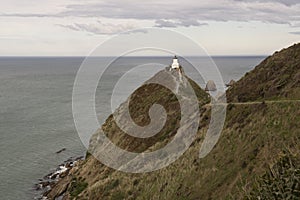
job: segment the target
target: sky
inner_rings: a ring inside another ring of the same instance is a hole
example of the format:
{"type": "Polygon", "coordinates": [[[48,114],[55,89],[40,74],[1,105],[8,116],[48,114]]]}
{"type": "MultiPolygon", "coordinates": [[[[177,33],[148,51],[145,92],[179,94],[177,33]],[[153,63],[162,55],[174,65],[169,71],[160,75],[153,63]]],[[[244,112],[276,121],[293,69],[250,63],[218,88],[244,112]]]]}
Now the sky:
{"type": "MultiPolygon", "coordinates": [[[[150,1],[130,0],[53,0],[49,1],[39,0],[29,0],[25,1],[15,0],[6,1],[1,0],[0,23],[0,56],[87,56],[94,49],[103,42],[114,36],[127,31],[149,27],[153,27],[175,31],[189,37],[200,45],[211,55],[268,55],[276,51],[300,41],[300,0],[294,0],[183,0],[154,0],[150,1]]],[[[197,51],[190,54],[197,54],[197,51]]],[[[138,32],[135,34],[143,34],[138,32]]]]}

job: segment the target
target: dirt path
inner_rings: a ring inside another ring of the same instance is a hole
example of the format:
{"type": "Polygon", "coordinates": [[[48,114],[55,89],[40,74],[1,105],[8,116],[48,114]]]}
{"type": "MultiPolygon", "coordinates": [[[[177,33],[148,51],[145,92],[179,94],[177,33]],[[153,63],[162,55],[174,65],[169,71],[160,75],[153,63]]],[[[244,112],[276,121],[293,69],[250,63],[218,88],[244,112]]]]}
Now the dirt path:
{"type": "Polygon", "coordinates": [[[263,102],[267,104],[280,103],[289,103],[300,102],[300,100],[265,100],[267,101],[262,101],[246,102],[240,102],[230,103],[228,104],[240,105],[255,104],[259,104],[263,103],[263,102]]]}
{"type": "MultiPolygon", "coordinates": [[[[213,104],[214,105],[230,105],[228,104],[237,105],[247,105],[260,104],[264,103],[268,104],[279,103],[293,103],[295,102],[300,103],[300,100],[268,100],[264,101],[260,101],[246,102],[240,102],[224,103],[217,103],[213,104]]],[[[212,104],[210,103],[206,105],[211,106],[212,104]]]]}

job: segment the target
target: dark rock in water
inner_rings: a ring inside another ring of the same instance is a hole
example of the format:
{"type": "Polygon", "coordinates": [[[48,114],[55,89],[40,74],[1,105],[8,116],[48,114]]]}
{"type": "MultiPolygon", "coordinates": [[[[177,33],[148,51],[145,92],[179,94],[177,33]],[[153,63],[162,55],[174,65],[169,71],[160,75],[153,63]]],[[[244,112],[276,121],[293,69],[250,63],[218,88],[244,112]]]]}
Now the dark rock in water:
{"type": "Polygon", "coordinates": [[[50,186],[50,182],[48,181],[43,181],[45,182],[41,182],[40,184],[42,188],[44,188],[48,186],[49,184],[50,186]]]}
{"type": "MultiPolygon", "coordinates": [[[[35,197],[38,199],[44,199],[51,190],[59,180],[65,177],[69,174],[69,172],[77,161],[81,160],[85,157],[84,156],[80,156],[75,158],[73,157],[70,158],[62,164],[59,165],[57,169],[56,169],[50,173],[43,177],[43,179],[39,179],[39,183],[35,184],[34,189],[38,191],[42,191],[42,195],[39,197],[35,197]]],[[[65,148],[63,148],[63,149],[55,153],[59,153],[65,150],[65,148]]],[[[63,193],[64,189],[63,187],[61,192],[63,193]]]]}
{"type": "Polygon", "coordinates": [[[56,177],[60,174],[53,174],[51,177],[52,181],[54,179],[56,179],[56,177]]]}
{"type": "Polygon", "coordinates": [[[84,156],[80,156],[74,159],[76,160],[74,161],[81,160],[85,157],[84,156]]]}
{"type": "Polygon", "coordinates": [[[40,184],[35,184],[34,190],[35,189],[37,191],[42,189],[42,185],[40,184]]]}
{"type": "Polygon", "coordinates": [[[62,148],[62,149],[56,152],[56,154],[58,154],[66,150],[66,148],[62,148]]]}
{"type": "Polygon", "coordinates": [[[206,85],[205,90],[206,91],[216,91],[217,89],[216,85],[213,80],[209,80],[206,85]]]}
{"type": "Polygon", "coordinates": [[[40,190],[46,191],[48,187],[49,190],[53,185],[55,182],[51,180],[43,180],[39,179],[42,180],[37,184],[35,184],[35,190],[39,191],[40,190]]]}
{"type": "Polygon", "coordinates": [[[69,162],[67,163],[66,163],[65,167],[68,168],[72,167],[73,163],[74,162],[69,162]]]}
{"type": "MultiPolygon", "coordinates": [[[[44,181],[46,179],[48,179],[54,174],[52,172],[43,177],[44,181]]],[[[39,180],[40,180],[40,179],[39,178],[39,180]]]]}

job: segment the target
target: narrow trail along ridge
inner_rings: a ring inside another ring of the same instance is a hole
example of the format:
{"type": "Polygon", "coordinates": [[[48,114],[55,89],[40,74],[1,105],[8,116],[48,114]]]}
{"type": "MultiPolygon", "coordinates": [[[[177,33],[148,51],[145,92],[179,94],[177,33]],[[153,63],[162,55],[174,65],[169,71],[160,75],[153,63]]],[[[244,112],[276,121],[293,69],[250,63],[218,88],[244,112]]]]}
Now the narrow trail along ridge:
{"type": "Polygon", "coordinates": [[[293,103],[295,102],[300,103],[300,100],[267,100],[265,101],[261,101],[245,102],[238,102],[222,103],[213,103],[207,104],[207,106],[216,105],[230,105],[228,104],[237,105],[247,105],[260,104],[264,103],[268,104],[279,103],[293,103]]]}

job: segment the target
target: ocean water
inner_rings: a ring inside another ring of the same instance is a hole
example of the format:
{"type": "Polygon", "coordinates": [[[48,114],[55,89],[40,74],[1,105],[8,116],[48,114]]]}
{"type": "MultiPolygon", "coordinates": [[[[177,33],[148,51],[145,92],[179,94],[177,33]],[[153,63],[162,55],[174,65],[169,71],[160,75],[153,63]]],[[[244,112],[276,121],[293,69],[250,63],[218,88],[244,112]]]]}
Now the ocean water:
{"type": "MultiPolygon", "coordinates": [[[[76,73],[84,59],[79,57],[29,57],[25,58],[19,57],[0,57],[0,162],[0,200],[9,199],[13,200],[24,199],[33,199],[37,193],[34,189],[34,184],[41,178],[57,167],[61,163],[71,157],[76,157],[84,155],[86,150],[76,131],[72,114],[72,91],[76,73]],[[65,147],[66,151],[59,154],[54,153],[65,147]]],[[[126,82],[129,88],[116,91],[122,101],[139,85],[141,80],[145,81],[162,66],[170,64],[171,60],[165,57],[136,58],[132,57],[123,59],[114,63],[113,69],[107,72],[106,78],[101,84],[102,90],[96,93],[96,110],[101,124],[110,113],[103,109],[111,106],[105,101],[97,101],[97,96],[106,97],[103,99],[110,100],[111,86],[121,75],[133,66],[142,65],[146,63],[161,63],[155,68],[145,67],[136,72],[132,71],[130,78],[126,82]]],[[[237,80],[263,60],[264,56],[256,57],[214,57],[213,59],[220,71],[225,83],[232,79],[237,80]]],[[[111,58],[95,58],[95,64],[101,68],[105,60],[111,58]]],[[[205,62],[200,59],[194,61],[201,66],[205,66],[205,62]]],[[[193,78],[195,74],[187,69],[187,74],[193,78]]],[[[199,84],[203,87],[205,83],[200,80],[199,84]]]]}

